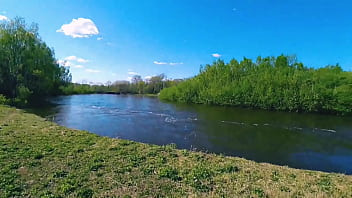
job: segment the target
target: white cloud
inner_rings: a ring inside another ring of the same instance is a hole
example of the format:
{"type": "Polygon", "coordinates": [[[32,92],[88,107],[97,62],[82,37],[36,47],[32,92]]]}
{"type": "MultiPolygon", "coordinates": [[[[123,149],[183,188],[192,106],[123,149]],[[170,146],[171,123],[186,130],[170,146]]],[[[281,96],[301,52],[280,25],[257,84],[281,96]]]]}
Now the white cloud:
{"type": "Polygon", "coordinates": [[[219,53],[216,53],[212,54],[213,57],[218,58],[222,56],[223,55],[217,54],[219,53]]]}
{"type": "Polygon", "coordinates": [[[169,63],[164,62],[154,61],[153,63],[159,65],[165,65],[169,63]]]}
{"type": "Polygon", "coordinates": [[[132,80],[132,77],[127,77],[127,80],[130,81],[132,80]]]}
{"type": "Polygon", "coordinates": [[[89,73],[99,73],[102,71],[99,70],[89,69],[84,70],[89,73]]]}
{"type": "Polygon", "coordinates": [[[69,67],[73,65],[70,61],[64,60],[57,60],[57,64],[58,64],[65,67],[69,67]]]}
{"type": "Polygon", "coordinates": [[[139,73],[131,71],[127,73],[130,75],[139,75],[139,73]]]}
{"type": "Polygon", "coordinates": [[[62,65],[63,65],[65,61],[63,60],[57,60],[57,64],[62,65]]]}
{"type": "Polygon", "coordinates": [[[4,15],[0,15],[0,21],[3,20],[7,20],[9,19],[5,16],[4,15]]]}
{"type": "Polygon", "coordinates": [[[145,76],[144,79],[148,80],[152,78],[152,76],[145,76]]]}
{"type": "Polygon", "coordinates": [[[152,63],[159,65],[181,65],[185,63],[182,62],[169,62],[171,63],[165,62],[155,61],[152,63]]]}
{"type": "Polygon", "coordinates": [[[70,36],[74,38],[87,38],[93,35],[95,35],[99,34],[99,33],[98,29],[94,23],[91,19],[79,18],[77,19],[72,19],[72,21],[71,23],[62,25],[60,29],[55,32],[61,32],[68,36],[70,36]]]}
{"type": "Polygon", "coordinates": [[[69,56],[64,59],[66,60],[72,60],[70,61],[75,60],[78,58],[75,56],[69,56]]]}
{"type": "Polygon", "coordinates": [[[103,40],[103,37],[98,37],[97,39],[98,41],[103,40]]]}
{"type": "Polygon", "coordinates": [[[89,61],[82,58],[78,58],[77,61],[77,62],[81,63],[85,63],[89,61]]]}
{"type": "Polygon", "coordinates": [[[171,62],[168,64],[173,65],[182,65],[184,63],[182,62],[178,62],[180,63],[175,62],[171,62]]]}
{"type": "Polygon", "coordinates": [[[74,61],[81,63],[85,63],[89,61],[88,60],[81,58],[80,58],[76,56],[69,56],[67,57],[63,60],[74,61]]]}
{"type": "Polygon", "coordinates": [[[77,65],[73,63],[72,64],[72,60],[74,62],[78,62],[82,63],[87,62],[89,61],[83,59],[81,60],[75,56],[69,56],[65,58],[63,59],[65,60],[57,60],[57,63],[60,65],[67,67],[82,68],[84,68],[84,66],[79,64],[77,65]],[[85,61],[82,61],[83,60],[85,61]]]}

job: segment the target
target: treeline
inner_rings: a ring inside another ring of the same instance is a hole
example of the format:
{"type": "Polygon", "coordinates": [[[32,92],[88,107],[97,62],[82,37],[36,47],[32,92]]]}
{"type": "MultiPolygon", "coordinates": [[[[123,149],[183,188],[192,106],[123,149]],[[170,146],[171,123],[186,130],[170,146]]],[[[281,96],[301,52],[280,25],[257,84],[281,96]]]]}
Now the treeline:
{"type": "Polygon", "coordinates": [[[264,58],[258,57],[254,63],[251,59],[244,58],[240,63],[234,59],[226,64],[221,60],[216,61],[211,65],[206,65],[204,69],[201,68],[200,74],[174,87],[162,90],[160,94],[160,99],[180,102],[225,105],[229,105],[274,110],[302,112],[322,112],[342,114],[352,113],[352,72],[343,71],[339,65],[329,66],[317,69],[309,68],[296,61],[296,57],[282,55],[277,57],[268,57],[264,58]]]}
{"type": "Polygon", "coordinates": [[[48,47],[40,38],[38,32],[38,26],[35,24],[28,26],[22,18],[15,18],[14,20],[4,21],[0,24],[0,103],[9,103],[17,105],[24,105],[39,98],[50,95],[60,94],[60,88],[71,82],[71,76],[67,68],[60,66],[55,59],[53,50],[48,47]]]}
{"type": "Polygon", "coordinates": [[[164,74],[159,74],[161,75],[154,76],[147,80],[144,80],[138,75],[133,76],[131,81],[115,81],[114,83],[110,82],[105,83],[105,85],[96,85],[80,84],[72,83],[66,86],[62,86],[61,89],[62,93],[66,95],[79,94],[105,93],[128,94],[155,94],[159,93],[162,89],[177,85],[177,84],[183,80],[168,80],[164,74]]]}

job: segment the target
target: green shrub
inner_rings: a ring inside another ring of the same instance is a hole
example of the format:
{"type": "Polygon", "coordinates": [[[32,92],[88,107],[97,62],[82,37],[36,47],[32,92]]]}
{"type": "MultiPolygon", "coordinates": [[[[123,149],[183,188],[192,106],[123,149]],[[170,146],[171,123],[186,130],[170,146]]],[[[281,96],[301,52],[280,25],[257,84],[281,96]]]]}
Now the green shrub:
{"type": "Polygon", "coordinates": [[[339,65],[329,65],[325,67],[316,69],[309,68],[296,61],[294,56],[286,56],[282,55],[277,57],[268,57],[264,58],[258,57],[256,61],[244,58],[240,63],[234,59],[227,64],[221,60],[215,61],[212,65],[208,65],[196,76],[180,83],[174,87],[163,89],[160,93],[159,98],[163,100],[187,103],[197,103],[206,104],[227,105],[258,108],[263,109],[296,112],[318,112],[340,114],[350,114],[352,110],[352,72],[343,71],[339,65]]]}
{"type": "Polygon", "coordinates": [[[0,105],[6,105],[10,104],[10,100],[5,97],[4,95],[0,94],[0,105]]]}

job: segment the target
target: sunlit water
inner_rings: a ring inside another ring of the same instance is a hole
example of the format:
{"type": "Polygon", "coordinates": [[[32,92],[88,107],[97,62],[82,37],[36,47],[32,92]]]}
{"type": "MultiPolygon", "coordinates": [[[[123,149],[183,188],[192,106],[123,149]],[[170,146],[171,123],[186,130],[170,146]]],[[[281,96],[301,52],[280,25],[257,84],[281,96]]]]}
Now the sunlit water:
{"type": "Polygon", "coordinates": [[[352,118],[327,115],[274,112],[262,111],[229,107],[223,107],[200,105],[182,105],[159,102],[158,98],[126,95],[95,95],[80,95],[57,97],[52,99],[53,106],[34,110],[35,112],[61,125],[72,128],[90,131],[99,135],[161,145],[175,143],[179,149],[194,149],[209,152],[242,157],[260,162],[265,162],[299,168],[352,174],[352,118]]]}

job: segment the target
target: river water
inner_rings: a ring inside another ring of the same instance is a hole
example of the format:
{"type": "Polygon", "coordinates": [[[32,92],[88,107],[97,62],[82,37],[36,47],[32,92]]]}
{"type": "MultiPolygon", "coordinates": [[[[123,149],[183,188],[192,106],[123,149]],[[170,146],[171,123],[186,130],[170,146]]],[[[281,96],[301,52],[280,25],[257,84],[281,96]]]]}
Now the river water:
{"type": "Polygon", "coordinates": [[[55,97],[50,100],[53,105],[35,109],[34,112],[66,127],[89,131],[98,135],[160,145],[175,143],[177,148],[199,150],[208,152],[241,157],[259,162],[265,162],[297,168],[352,174],[352,117],[344,117],[328,115],[289,113],[215,106],[164,103],[153,97],[148,97],[128,95],[117,95],[96,94],[92,95],[79,95],[55,97]]]}

